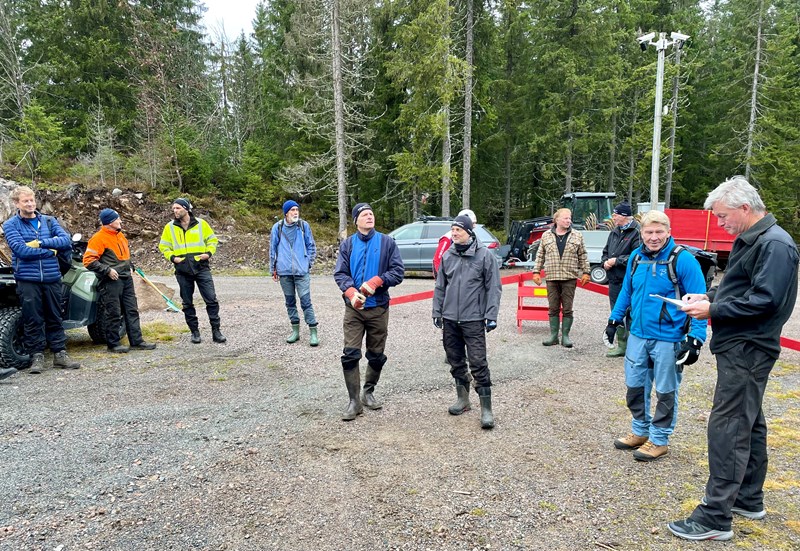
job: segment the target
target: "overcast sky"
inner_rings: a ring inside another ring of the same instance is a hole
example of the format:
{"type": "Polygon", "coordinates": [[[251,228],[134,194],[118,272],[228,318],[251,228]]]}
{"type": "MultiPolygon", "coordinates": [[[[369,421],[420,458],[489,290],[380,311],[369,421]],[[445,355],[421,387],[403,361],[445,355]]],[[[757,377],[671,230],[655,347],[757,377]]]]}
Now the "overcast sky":
{"type": "Polygon", "coordinates": [[[237,39],[242,29],[248,36],[252,31],[252,21],[255,16],[256,7],[259,0],[202,0],[207,8],[204,18],[204,23],[208,33],[212,38],[217,32],[223,23],[225,32],[229,39],[237,39]]]}

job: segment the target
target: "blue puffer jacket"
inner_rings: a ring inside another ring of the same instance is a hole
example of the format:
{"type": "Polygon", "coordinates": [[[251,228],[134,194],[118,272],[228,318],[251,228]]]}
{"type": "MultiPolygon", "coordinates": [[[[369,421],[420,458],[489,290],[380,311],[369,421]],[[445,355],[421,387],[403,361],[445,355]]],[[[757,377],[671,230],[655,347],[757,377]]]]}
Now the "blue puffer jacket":
{"type": "Polygon", "coordinates": [[[54,217],[43,215],[37,211],[38,229],[33,226],[32,219],[22,218],[18,213],[3,224],[3,228],[6,240],[12,252],[12,261],[15,280],[22,281],[47,283],[58,282],[61,278],[61,274],[56,256],[52,249],[57,250],[71,250],[71,241],[69,236],[54,217]],[[29,247],[26,243],[37,239],[41,245],[37,248],[29,247]]]}
{"type": "MultiPolygon", "coordinates": [[[[687,316],[675,306],[650,296],[656,294],[669,298],[679,298],[686,293],[701,294],[706,293],[706,284],[700,265],[691,253],[684,251],[677,255],[676,274],[678,279],[680,295],[675,297],[675,288],[668,274],[667,260],[675,244],[671,236],[664,248],[652,257],[644,245],[631,252],[621,290],[609,319],[620,321],[624,320],[626,308],[631,307],[631,325],[628,330],[636,336],[643,339],[652,339],[669,342],[681,342],[685,336],[683,329],[687,316]],[[631,279],[631,270],[636,256],[640,256],[639,264],[631,279]]],[[[702,342],[706,340],[707,320],[692,319],[688,334],[702,342]]]]}

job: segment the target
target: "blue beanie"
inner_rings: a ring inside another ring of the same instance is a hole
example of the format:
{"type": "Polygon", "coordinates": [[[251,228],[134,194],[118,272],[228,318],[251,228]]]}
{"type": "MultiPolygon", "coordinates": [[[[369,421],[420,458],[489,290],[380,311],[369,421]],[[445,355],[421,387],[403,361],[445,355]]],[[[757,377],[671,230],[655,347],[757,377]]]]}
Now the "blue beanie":
{"type": "Polygon", "coordinates": [[[371,206],[367,203],[359,203],[355,205],[352,211],[352,216],[354,224],[361,213],[366,210],[372,211],[371,206]]]}
{"type": "Polygon", "coordinates": [[[284,216],[287,214],[289,210],[295,207],[299,208],[299,204],[293,200],[287,200],[283,205],[283,212],[284,216]]]}
{"type": "Polygon", "coordinates": [[[100,222],[104,225],[110,224],[116,220],[120,217],[118,213],[114,210],[110,208],[104,208],[99,215],[100,222]]]}

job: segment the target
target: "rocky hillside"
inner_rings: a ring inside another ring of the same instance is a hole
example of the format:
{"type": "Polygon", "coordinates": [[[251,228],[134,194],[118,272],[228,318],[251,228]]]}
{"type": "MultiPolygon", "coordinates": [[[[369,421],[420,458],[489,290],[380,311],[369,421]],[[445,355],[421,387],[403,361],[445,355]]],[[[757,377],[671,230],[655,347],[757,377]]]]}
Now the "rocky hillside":
{"type": "MultiPolygon", "coordinates": [[[[157,248],[163,227],[171,218],[171,206],[169,202],[157,201],[147,193],[116,189],[112,191],[101,189],[86,190],[75,184],[63,190],[36,190],[40,212],[56,216],[69,233],[81,233],[86,240],[99,228],[98,214],[101,209],[109,207],[119,212],[123,223],[123,230],[128,238],[137,264],[147,271],[166,271],[170,268],[157,248]]],[[[194,210],[195,215],[206,219],[214,229],[220,242],[214,262],[215,269],[233,272],[240,271],[267,270],[269,254],[269,233],[273,220],[265,224],[263,232],[256,233],[241,231],[237,222],[226,210],[224,205],[213,211],[199,207],[194,210]]],[[[11,181],[0,179],[0,217],[4,220],[14,214],[15,210],[9,196],[10,192],[17,184],[11,181]]],[[[335,256],[335,246],[318,243],[320,261],[316,269],[322,269],[330,264],[335,256]]],[[[0,241],[0,254],[8,257],[10,253],[4,239],[0,241]]]]}

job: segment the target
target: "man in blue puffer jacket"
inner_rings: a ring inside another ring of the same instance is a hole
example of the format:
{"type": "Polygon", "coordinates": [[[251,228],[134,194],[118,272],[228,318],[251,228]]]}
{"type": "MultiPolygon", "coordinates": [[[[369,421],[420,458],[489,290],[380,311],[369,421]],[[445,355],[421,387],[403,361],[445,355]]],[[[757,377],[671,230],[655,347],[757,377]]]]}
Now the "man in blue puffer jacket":
{"type": "Polygon", "coordinates": [[[4,234],[12,254],[12,261],[19,299],[22,306],[22,315],[24,331],[23,344],[26,350],[31,356],[30,374],[39,374],[44,368],[44,350],[48,344],[54,355],[53,368],[78,369],[80,364],[70,359],[66,352],[66,336],[62,325],[61,308],[62,289],[61,274],[55,251],[71,249],[71,239],[54,217],[43,215],[36,210],[36,200],[33,190],[25,185],[13,189],[10,195],[18,213],[3,224],[4,234]]]}
{"type": "Polygon", "coordinates": [[[676,425],[678,408],[678,393],[683,367],[697,361],[701,347],[706,338],[707,321],[688,318],[677,306],[652,295],[680,300],[685,293],[705,293],[705,281],[700,265],[691,253],[685,250],[678,253],[672,266],[671,254],[676,245],[670,234],[670,222],[668,217],[660,211],[648,211],[641,220],[642,245],[631,253],[622,286],[606,329],[605,340],[608,345],[612,344],[618,327],[622,325],[627,307],[631,308],[630,334],[625,356],[625,380],[627,388],[627,405],[632,415],[632,433],[614,441],[616,449],[634,450],[634,459],[641,461],[652,461],[668,454],[668,441],[676,425]],[[651,413],[651,390],[655,386],[657,401],[655,412],[651,413]],[[673,266],[677,280],[678,292],[670,275],[673,266]]]}
{"type": "Polygon", "coordinates": [[[297,307],[298,295],[305,319],[310,331],[309,345],[313,347],[318,345],[318,324],[311,300],[311,283],[310,272],[316,257],[316,244],[309,224],[300,218],[298,202],[287,200],[283,206],[284,219],[274,224],[271,231],[270,244],[270,263],[273,279],[279,281],[285,298],[285,304],[292,328],[292,332],[286,340],[287,343],[298,342],[300,322],[297,307]]]}

